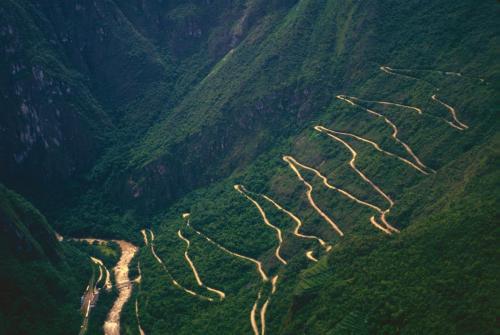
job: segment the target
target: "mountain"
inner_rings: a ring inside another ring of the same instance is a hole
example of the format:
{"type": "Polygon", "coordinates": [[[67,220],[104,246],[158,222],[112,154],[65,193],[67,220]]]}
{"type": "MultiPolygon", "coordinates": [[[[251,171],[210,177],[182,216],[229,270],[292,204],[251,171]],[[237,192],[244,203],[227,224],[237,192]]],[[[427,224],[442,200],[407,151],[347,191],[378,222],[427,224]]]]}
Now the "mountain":
{"type": "MultiPolygon", "coordinates": [[[[47,221],[63,236],[126,240],[141,248],[128,267],[142,276],[122,310],[121,332],[155,334],[386,334],[494,334],[499,305],[497,253],[498,186],[499,27],[496,23],[500,8],[496,2],[450,1],[271,0],[203,1],[118,0],[70,1],[5,0],[0,6],[0,158],[0,181],[32,202],[47,219],[37,213],[40,228],[31,227],[32,218],[7,215],[2,220],[10,250],[20,250],[48,264],[67,261],[65,248],[79,254],[97,252],[71,243],[57,243],[47,221]]],[[[89,273],[72,279],[79,296],[88,282],[89,273]]],[[[100,329],[95,317],[88,331],[100,329]]]]}
{"type": "Polygon", "coordinates": [[[2,274],[0,296],[0,333],[5,334],[65,334],[69,332],[77,333],[80,323],[80,317],[77,311],[79,306],[79,293],[83,291],[87,280],[90,276],[90,263],[85,260],[86,256],[74,248],[59,243],[54,232],[45,219],[32,205],[19,195],[0,185],[0,227],[2,233],[0,239],[0,270],[2,274]]]}

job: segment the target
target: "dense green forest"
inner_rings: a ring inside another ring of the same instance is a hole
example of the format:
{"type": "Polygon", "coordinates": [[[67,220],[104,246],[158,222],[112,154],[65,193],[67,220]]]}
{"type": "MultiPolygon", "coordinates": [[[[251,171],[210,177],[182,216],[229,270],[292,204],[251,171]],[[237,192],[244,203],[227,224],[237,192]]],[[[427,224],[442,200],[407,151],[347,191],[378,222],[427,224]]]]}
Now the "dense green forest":
{"type": "Polygon", "coordinates": [[[2,231],[0,245],[1,297],[0,312],[0,334],[59,334],[76,333],[80,327],[81,319],[79,312],[79,298],[92,274],[91,264],[85,254],[71,246],[57,241],[54,232],[45,219],[32,205],[19,195],[9,190],[0,184],[0,216],[2,223],[2,231]]]}
{"type": "Polygon", "coordinates": [[[83,319],[79,298],[97,279],[102,268],[88,257],[99,258],[111,273],[111,290],[102,289],[84,331],[88,334],[101,334],[112,307],[124,291],[113,270],[122,257],[119,239],[139,247],[127,265],[131,291],[120,313],[120,334],[201,334],[498,334],[499,291],[498,278],[499,133],[500,27],[497,23],[500,7],[497,2],[451,1],[276,0],[198,1],[68,1],[6,0],[0,6],[0,103],[6,112],[0,113],[0,165],[1,273],[0,334],[75,334],[83,319]],[[89,243],[70,238],[100,238],[109,243],[89,243]],[[65,238],[58,241],[54,229],[65,238]]]}

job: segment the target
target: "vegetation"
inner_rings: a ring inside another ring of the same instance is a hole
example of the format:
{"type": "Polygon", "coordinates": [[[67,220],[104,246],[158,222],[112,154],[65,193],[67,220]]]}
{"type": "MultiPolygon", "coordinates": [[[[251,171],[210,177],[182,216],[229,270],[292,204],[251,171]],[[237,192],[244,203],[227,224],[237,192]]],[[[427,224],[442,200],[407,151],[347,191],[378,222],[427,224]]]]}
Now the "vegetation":
{"type": "Polygon", "coordinates": [[[80,303],[80,296],[84,290],[92,273],[89,258],[69,244],[57,242],[54,231],[48,226],[44,217],[28,202],[24,198],[0,185],[0,212],[2,233],[0,239],[0,268],[1,276],[0,323],[0,333],[5,334],[65,334],[69,332],[77,333],[81,324],[80,303]]]}
{"type": "MultiPolygon", "coordinates": [[[[442,0],[434,3],[385,1],[234,1],[230,4],[192,1],[143,2],[142,6],[118,0],[81,7],[86,20],[78,12],[55,3],[37,6],[26,0],[17,2],[7,1],[0,13],[16,29],[26,23],[22,36],[28,45],[42,40],[41,57],[72,70],[47,72],[78,83],[77,102],[67,108],[93,126],[92,133],[76,128],[76,139],[92,142],[84,164],[75,170],[65,165],[57,198],[48,197],[48,189],[25,192],[44,212],[57,230],[67,236],[128,240],[141,247],[130,266],[133,279],[141,267],[142,280],[123,309],[121,329],[123,334],[138,334],[138,319],[146,334],[251,334],[250,312],[257,298],[257,325],[262,328],[261,312],[267,298],[266,330],[267,334],[494,334],[499,306],[496,221],[498,217],[498,75],[498,3],[442,0]],[[241,183],[266,214],[266,218],[284,233],[281,254],[288,264],[284,265],[275,255],[278,242],[275,230],[265,225],[258,207],[232,187],[241,183]],[[333,246],[331,253],[314,240],[295,236],[296,221],[263,197],[268,196],[303,222],[302,233],[317,236],[333,246]],[[190,241],[189,255],[205,285],[225,292],[224,301],[198,283],[185,257],[186,242],[178,237],[178,230],[190,241]],[[369,221],[373,215],[381,223],[380,213],[374,208],[389,209],[386,220],[401,232],[388,235],[369,221]],[[322,179],[302,166],[295,171],[282,159],[285,154],[323,174],[337,190],[326,187],[322,179]],[[276,293],[269,282],[263,283],[254,263],[235,254],[259,260],[269,279],[278,276],[276,293]],[[348,146],[356,152],[356,167],[395,202],[394,207],[349,164],[353,156],[348,146]],[[448,107],[430,98],[435,95],[451,106],[468,129],[458,130],[448,107]],[[318,125],[343,133],[338,140],[314,129],[318,125]],[[337,234],[323,216],[332,218],[344,235],[337,234]],[[312,186],[311,196],[324,215],[315,210],[306,194],[312,186]],[[339,94],[354,98],[356,106],[338,98],[339,94]],[[148,246],[144,242],[139,230],[147,228],[148,246]],[[320,261],[315,262],[305,257],[308,250],[320,261]],[[415,156],[428,168],[417,169],[415,156]],[[51,30],[59,34],[51,45],[51,30]],[[64,12],[74,13],[74,18],[65,19],[64,12]],[[190,212],[189,223],[180,216],[190,212]],[[134,313],[137,300],[140,318],[134,313]],[[164,265],[153,255],[152,247],[164,265]]],[[[18,245],[55,277],[71,268],[74,272],[52,288],[65,287],[64,292],[47,300],[68,301],[82,293],[92,271],[83,254],[97,256],[111,269],[119,257],[116,246],[90,246],[73,242],[59,244],[42,215],[13,192],[2,189],[1,207],[9,219],[7,227],[21,233],[21,240],[3,244],[2,262],[13,255],[18,245]]],[[[9,297],[24,296],[31,300],[0,318],[0,330],[27,329],[27,333],[52,333],[38,308],[30,314],[39,319],[26,321],[17,329],[20,308],[33,307],[39,293],[25,290],[34,270],[16,255],[7,288],[23,278],[20,294],[9,292],[9,297]]],[[[88,333],[99,333],[117,291],[102,296],[92,314],[88,333]]],[[[55,325],[76,309],[77,301],[49,309],[55,325]]],[[[46,155],[57,160],[79,152],[69,141],[63,149],[46,155]]],[[[24,46],[18,46],[26,64],[40,64],[24,46]]],[[[23,190],[23,179],[17,175],[7,185],[23,190]]],[[[39,179],[38,173],[24,162],[25,173],[39,179]]],[[[11,65],[11,58],[6,57],[1,64],[11,65]]]]}

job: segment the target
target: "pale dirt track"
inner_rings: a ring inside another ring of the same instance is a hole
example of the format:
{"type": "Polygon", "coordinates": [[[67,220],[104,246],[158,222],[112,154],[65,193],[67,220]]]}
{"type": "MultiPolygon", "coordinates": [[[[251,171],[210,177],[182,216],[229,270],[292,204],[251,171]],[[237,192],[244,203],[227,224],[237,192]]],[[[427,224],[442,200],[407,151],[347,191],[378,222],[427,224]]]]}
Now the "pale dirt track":
{"type": "Polygon", "coordinates": [[[396,158],[412,168],[420,172],[425,175],[428,175],[428,173],[418,166],[412,162],[402,157],[391,152],[385,150],[380,147],[377,143],[373,141],[354,134],[352,133],[336,131],[323,127],[326,131],[331,132],[340,135],[342,135],[353,138],[359,141],[369,144],[376,150],[388,156],[396,158]]]}
{"type": "Polygon", "coordinates": [[[449,105],[442,101],[442,100],[438,99],[436,95],[433,95],[431,98],[432,100],[437,102],[446,108],[449,112],[452,117],[453,121],[454,122],[447,121],[445,121],[453,127],[461,131],[463,131],[469,128],[467,125],[459,121],[457,115],[455,108],[449,105]]]}
{"type": "Polygon", "coordinates": [[[146,232],[145,228],[144,230],[143,228],[141,231],[141,235],[142,234],[145,246],[148,246],[149,243],[148,238],[146,232]]]}
{"type": "Polygon", "coordinates": [[[483,78],[471,76],[466,75],[460,72],[448,71],[431,70],[425,69],[408,69],[394,68],[386,66],[380,66],[380,70],[388,74],[395,75],[403,76],[417,80],[421,80],[420,78],[406,75],[397,72],[418,72],[431,73],[438,74],[446,76],[454,76],[473,80],[477,80],[483,83],[486,80],[483,78]]]}
{"type": "Polygon", "coordinates": [[[326,178],[319,173],[318,171],[303,165],[298,162],[291,156],[283,156],[283,160],[288,163],[290,167],[296,174],[298,179],[306,186],[307,190],[306,194],[309,202],[311,205],[322,218],[341,236],[345,235],[344,234],[333,220],[320,209],[316,204],[312,195],[313,189],[312,185],[305,180],[300,172],[296,167],[299,166],[313,172],[325,182],[326,178]]]}
{"type": "MultiPolygon", "coordinates": [[[[139,305],[138,298],[136,298],[135,303],[135,311],[138,328],[139,334],[141,335],[145,335],[145,333],[141,325],[140,318],[139,305]]],[[[142,273],[140,263],[140,261],[139,260],[137,264],[138,276],[135,281],[136,283],[140,284],[142,279],[142,273]]],[[[145,232],[144,235],[142,236],[145,236],[145,232]]]]}
{"type": "MultiPolygon", "coordinates": [[[[221,250],[233,256],[253,263],[256,265],[257,271],[261,278],[262,285],[264,285],[269,282],[269,278],[263,269],[262,263],[250,257],[239,254],[229,250],[213,240],[193,227],[189,222],[190,214],[185,212],[182,217],[185,219],[187,227],[191,229],[197,234],[221,250]]],[[[266,300],[260,310],[259,317],[260,315],[260,330],[257,321],[257,312],[262,294],[262,286],[259,291],[255,302],[250,312],[250,321],[254,335],[265,335],[266,319],[267,308],[270,302],[270,295],[266,300]]],[[[278,276],[276,275],[271,280],[271,295],[276,294],[277,288],[278,276]]]]}
{"type": "Polygon", "coordinates": [[[388,74],[392,75],[399,76],[415,80],[421,80],[418,78],[413,76],[402,74],[395,71],[400,71],[400,69],[394,69],[390,67],[386,66],[382,66],[381,65],[380,70],[388,74]]]}
{"type": "Polygon", "coordinates": [[[211,292],[216,294],[219,296],[219,300],[221,301],[225,299],[225,293],[219,290],[206,286],[201,279],[197,270],[194,263],[189,256],[189,250],[191,242],[186,238],[182,235],[181,230],[178,230],[178,237],[186,243],[186,248],[184,254],[184,256],[192,271],[197,283],[200,287],[204,288],[211,292]]]}
{"type": "Polygon", "coordinates": [[[395,142],[402,146],[405,150],[412,158],[414,160],[415,164],[419,166],[420,168],[429,170],[435,172],[424,164],[422,162],[414,152],[410,146],[399,138],[399,131],[397,127],[393,122],[383,115],[371,109],[365,107],[353,101],[358,99],[354,97],[350,97],[343,95],[338,95],[337,99],[344,101],[353,106],[357,107],[366,111],[370,114],[382,119],[383,119],[386,124],[388,124],[393,131],[391,135],[395,142]]]}
{"type": "Polygon", "coordinates": [[[283,207],[267,195],[260,195],[265,199],[272,204],[279,210],[283,212],[291,218],[296,224],[294,229],[293,234],[299,238],[315,240],[324,248],[327,253],[332,249],[332,246],[328,244],[323,240],[317,236],[313,235],[306,235],[301,233],[300,230],[304,223],[294,214],[283,207]]]}
{"type": "Polygon", "coordinates": [[[102,261],[96,258],[92,257],[90,257],[93,262],[98,265],[99,271],[99,276],[95,284],[96,289],[98,285],[100,283],[103,278],[103,267],[101,266],[102,262],[102,261]]]}
{"type": "Polygon", "coordinates": [[[351,154],[351,160],[349,161],[349,165],[352,169],[354,171],[367,183],[388,202],[390,207],[394,206],[394,201],[378,186],[361,171],[357,168],[356,164],[356,160],[358,155],[354,148],[347,143],[339,137],[335,135],[335,131],[329,129],[322,126],[315,126],[314,129],[320,132],[325,134],[334,140],[342,144],[351,154]]]}
{"type": "MultiPolygon", "coordinates": [[[[385,216],[388,210],[383,210],[379,207],[373,204],[363,200],[361,200],[350,193],[344,190],[330,184],[327,178],[317,170],[313,168],[300,163],[291,156],[285,156],[283,159],[291,166],[299,177],[299,179],[304,180],[296,167],[296,165],[313,173],[322,180],[324,186],[332,190],[336,191],[347,198],[359,204],[370,208],[380,213],[382,222],[391,230],[398,231],[397,229],[393,227],[386,221],[385,216]]],[[[310,191],[312,191],[312,185],[311,187],[310,191]]],[[[311,203],[314,207],[315,204],[311,203]]]]}
{"type": "Polygon", "coordinates": [[[91,257],[91,258],[94,263],[99,265],[100,269],[100,273],[99,280],[102,279],[102,270],[103,268],[106,274],[106,275],[104,287],[105,287],[107,291],[111,290],[112,286],[111,280],[110,277],[110,272],[101,260],[94,257],[91,257]]]}
{"type": "Polygon", "coordinates": [[[244,196],[247,199],[254,204],[254,205],[258,210],[265,224],[275,230],[277,235],[278,242],[278,246],[275,251],[275,255],[278,260],[285,265],[287,264],[286,260],[280,255],[280,250],[282,246],[283,242],[282,232],[278,227],[270,223],[265,212],[258,202],[247,194],[246,189],[241,185],[234,185],[234,189],[244,196]]]}
{"type": "Polygon", "coordinates": [[[235,252],[229,250],[223,246],[213,240],[209,237],[194,228],[189,222],[187,219],[186,224],[189,228],[190,228],[196,233],[203,238],[220,249],[221,250],[235,257],[251,262],[256,265],[257,272],[260,276],[263,283],[270,281],[268,276],[264,271],[262,263],[259,261],[250,257],[239,254],[235,252]]]}
{"type": "MultiPolygon", "coordinates": [[[[352,159],[349,162],[349,166],[367,183],[380,195],[387,201],[389,205],[387,209],[383,210],[377,206],[371,204],[370,208],[376,209],[380,213],[382,221],[387,229],[380,229],[384,232],[390,234],[392,230],[392,232],[398,232],[398,230],[392,226],[388,224],[385,218],[386,216],[394,206],[394,202],[390,196],[386,194],[383,190],[370,179],[360,170],[356,167],[356,160],[358,155],[354,148],[342,139],[338,137],[336,132],[330,129],[326,128],[322,126],[314,126],[315,130],[325,134],[334,140],[340,143],[350,151],[352,159]]],[[[378,225],[374,224],[375,227],[382,228],[378,225]]],[[[373,220],[371,220],[371,221],[373,225],[373,220]]]]}
{"type": "Polygon", "coordinates": [[[381,105],[386,106],[393,106],[411,110],[416,112],[420,115],[424,114],[423,113],[422,109],[417,107],[398,103],[385,101],[371,100],[356,98],[357,101],[368,103],[372,103],[381,105]]]}
{"type": "MultiPolygon", "coordinates": [[[[478,78],[464,75],[458,72],[444,71],[429,70],[407,69],[397,69],[386,66],[381,66],[380,70],[388,74],[407,78],[419,81],[422,80],[430,85],[437,91],[441,90],[428,81],[417,77],[404,74],[399,72],[419,72],[434,73],[442,75],[462,77],[474,80],[479,80],[481,83],[486,81],[482,78],[478,78]]],[[[451,106],[438,99],[435,94],[431,96],[432,100],[439,103],[447,109],[452,117],[452,121],[450,121],[443,119],[447,124],[456,129],[460,131],[463,131],[469,128],[467,125],[459,121],[457,115],[456,110],[451,106]]]]}
{"type": "Polygon", "coordinates": [[[138,301],[136,298],[135,305],[135,310],[138,327],[138,330],[140,335],[145,335],[145,333],[141,326],[139,315],[139,306],[138,301]]]}
{"type": "Polygon", "coordinates": [[[318,260],[315,256],[314,258],[313,251],[307,251],[306,253],[306,257],[312,261],[314,262],[318,262],[318,260]]]}
{"type": "Polygon", "coordinates": [[[258,293],[258,295],[256,301],[255,301],[250,313],[250,321],[254,335],[258,335],[260,334],[259,329],[256,318],[256,314],[258,306],[258,303],[261,297],[262,291],[262,289],[260,289],[258,293]]]}
{"type": "Polygon", "coordinates": [[[185,287],[178,283],[178,282],[172,275],[161,258],[157,255],[155,248],[154,239],[155,241],[155,236],[152,230],[149,229],[149,230],[151,237],[150,244],[149,242],[151,252],[156,260],[162,267],[168,276],[172,284],[177,288],[192,296],[198,297],[199,298],[203,300],[211,301],[212,303],[213,299],[212,298],[201,295],[185,287]]]}

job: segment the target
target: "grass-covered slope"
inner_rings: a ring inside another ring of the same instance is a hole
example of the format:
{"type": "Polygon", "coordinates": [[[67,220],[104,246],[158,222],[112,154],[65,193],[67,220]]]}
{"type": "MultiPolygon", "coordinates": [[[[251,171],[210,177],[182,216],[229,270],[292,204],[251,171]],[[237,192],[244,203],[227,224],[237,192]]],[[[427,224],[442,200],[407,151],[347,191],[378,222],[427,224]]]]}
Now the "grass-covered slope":
{"type": "Polygon", "coordinates": [[[0,270],[1,274],[0,285],[0,334],[58,334],[77,333],[80,327],[81,317],[80,310],[80,297],[91,275],[90,264],[86,256],[71,246],[58,242],[52,229],[41,214],[28,202],[17,194],[0,185],[0,270]]]}

